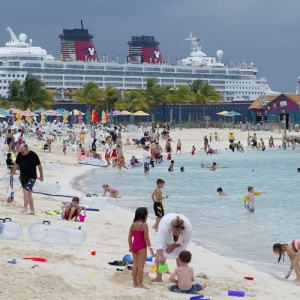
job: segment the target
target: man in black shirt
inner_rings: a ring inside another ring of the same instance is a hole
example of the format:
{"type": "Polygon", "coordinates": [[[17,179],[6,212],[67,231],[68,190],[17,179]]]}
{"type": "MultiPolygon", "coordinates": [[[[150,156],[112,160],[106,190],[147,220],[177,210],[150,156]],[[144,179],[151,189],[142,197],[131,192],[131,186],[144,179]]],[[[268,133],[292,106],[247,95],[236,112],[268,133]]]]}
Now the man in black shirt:
{"type": "Polygon", "coordinates": [[[27,208],[29,204],[30,212],[27,214],[33,215],[35,214],[34,205],[32,194],[32,189],[37,178],[36,166],[38,167],[40,176],[39,180],[44,181],[43,175],[43,171],[41,163],[38,156],[35,152],[31,151],[26,144],[21,144],[19,148],[19,152],[17,156],[15,164],[11,174],[11,178],[15,174],[16,170],[20,169],[20,180],[22,185],[24,198],[24,206],[20,213],[27,213],[27,208]]]}

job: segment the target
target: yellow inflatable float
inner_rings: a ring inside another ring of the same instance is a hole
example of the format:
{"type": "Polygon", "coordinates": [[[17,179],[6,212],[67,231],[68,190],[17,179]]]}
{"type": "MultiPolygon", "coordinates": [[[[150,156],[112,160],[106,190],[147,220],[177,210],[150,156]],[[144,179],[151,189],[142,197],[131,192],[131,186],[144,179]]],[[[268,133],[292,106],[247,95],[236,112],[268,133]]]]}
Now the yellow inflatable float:
{"type": "MultiPolygon", "coordinates": [[[[259,191],[255,191],[254,194],[254,196],[259,196],[263,193],[265,192],[259,191]]],[[[246,195],[243,197],[243,201],[246,203],[248,200],[248,195],[246,195]]]]}

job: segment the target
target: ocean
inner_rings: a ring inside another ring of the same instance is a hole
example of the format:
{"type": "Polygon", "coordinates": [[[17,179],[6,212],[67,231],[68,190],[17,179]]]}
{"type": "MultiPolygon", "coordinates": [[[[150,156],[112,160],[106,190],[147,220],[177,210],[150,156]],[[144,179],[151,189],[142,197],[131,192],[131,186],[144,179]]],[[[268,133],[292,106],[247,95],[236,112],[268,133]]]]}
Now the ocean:
{"type": "Polygon", "coordinates": [[[148,174],[143,174],[143,167],[120,171],[114,168],[94,168],[88,179],[82,178],[79,183],[84,193],[103,193],[102,185],[106,183],[119,190],[122,197],[119,202],[121,207],[133,211],[138,207],[143,206],[148,207],[149,213],[153,215],[151,195],[155,187],[157,178],[165,179],[164,195],[169,195],[169,199],[163,201],[165,213],[176,212],[186,215],[191,221],[193,228],[193,237],[196,243],[212,251],[220,254],[251,265],[262,271],[269,273],[279,278],[283,277],[289,267],[288,258],[284,265],[277,263],[277,256],[273,254],[272,245],[278,242],[287,242],[300,237],[299,229],[300,217],[300,202],[298,194],[299,173],[297,171],[300,150],[268,149],[264,152],[246,148],[244,153],[233,152],[229,150],[222,150],[216,155],[207,155],[202,152],[196,152],[195,156],[188,154],[175,154],[171,157],[175,162],[174,172],[168,172],[169,160],[150,169],[148,174]],[[255,191],[266,191],[255,199],[255,213],[249,213],[244,207],[243,197],[247,194],[247,186],[253,186],[255,191]],[[218,165],[228,168],[220,168],[215,172],[200,167],[201,163],[211,165],[214,160],[218,165]],[[219,196],[216,190],[220,186],[229,196],[219,196]],[[186,172],[179,172],[182,165],[186,172]]]}

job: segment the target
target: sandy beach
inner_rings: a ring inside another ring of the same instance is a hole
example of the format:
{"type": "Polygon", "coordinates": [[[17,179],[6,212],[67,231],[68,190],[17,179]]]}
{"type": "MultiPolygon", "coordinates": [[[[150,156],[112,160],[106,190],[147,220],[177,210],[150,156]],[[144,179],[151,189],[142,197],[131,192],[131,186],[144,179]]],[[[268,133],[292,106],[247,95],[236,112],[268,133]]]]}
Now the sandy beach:
{"type": "MultiPolygon", "coordinates": [[[[15,201],[10,204],[5,203],[7,186],[0,180],[2,202],[0,212],[0,218],[8,217],[22,225],[23,233],[18,240],[0,240],[0,254],[2,271],[0,275],[0,299],[103,299],[157,300],[164,299],[189,299],[191,295],[178,294],[167,291],[166,286],[170,284],[168,280],[169,275],[165,274],[162,283],[151,283],[150,279],[154,277],[154,273],[145,274],[144,284],[148,286],[149,290],[140,289],[132,287],[131,270],[117,271],[118,266],[110,266],[108,262],[116,260],[122,260],[123,256],[129,253],[127,241],[128,231],[133,219],[134,213],[122,208],[122,199],[119,207],[113,211],[87,212],[87,217],[85,223],[68,222],[61,220],[60,215],[48,215],[43,212],[60,208],[63,198],[33,194],[36,210],[36,216],[23,215],[19,212],[23,204],[22,190],[15,185],[15,201]],[[87,237],[85,243],[78,247],[43,244],[32,241],[27,233],[28,225],[46,220],[55,225],[76,228],[81,225],[87,237]],[[47,262],[43,263],[21,260],[25,256],[47,258],[47,262]],[[16,264],[6,263],[12,259],[16,259],[16,264]],[[91,251],[96,251],[96,256],[91,255],[91,251]]],[[[208,299],[223,300],[228,298],[227,290],[244,290],[247,298],[263,300],[274,299],[299,299],[300,287],[295,285],[291,281],[279,280],[266,273],[261,272],[247,265],[217,254],[195,244],[191,243],[188,249],[194,254],[191,265],[194,269],[196,276],[196,282],[206,281],[209,286],[202,292],[208,299]],[[254,277],[254,281],[245,281],[244,276],[254,277]]],[[[87,176],[94,167],[78,165],[76,155],[72,153],[71,147],[67,147],[67,155],[63,156],[61,140],[53,144],[52,153],[45,152],[37,147],[38,141],[29,138],[25,140],[31,149],[38,154],[43,164],[50,162],[63,164],[65,168],[61,171],[44,169],[45,180],[56,181],[61,185],[60,194],[79,196],[83,195],[77,179],[87,176]]],[[[187,129],[172,131],[170,134],[173,140],[172,148],[176,150],[176,143],[179,138],[182,142],[182,152],[190,152],[194,144],[197,149],[196,155],[207,155],[199,150],[203,144],[203,136],[216,130],[212,129],[187,129]]],[[[217,129],[220,141],[211,143],[212,149],[224,149],[228,147],[228,137],[230,130],[226,129],[217,129]]],[[[263,138],[267,147],[269,138],[272,133],[275,140],[275,147],[281,145],[282,134],[276,132],[256,131],[258,139],[263,138]]],[[[124,145],[124,155],[128,159],[133,155],[142,158],[142,149],[132,145],[124,145]]],[[[248,133],[233,129],[236,141],[240,140],[245,147],[248,133]]],[[[151,243],[155,245],[155,232],[151,229],[150,234],[151,243]]],[[[3,175],[7,174],[3,155],[1,160],[3,175]]],[[[175,261],[167,260],[171,271],[175,268],[175,261]]],[[[133,138],[131,133],[123,133],[123,142],[128,138],[133,138]]],[[[150,228],[153,224],[154,220],[149,217],[148,222],[150,228]]],[[[99,183],[99,191],[102,191],[103,178],[99,183]]],[[[145,271],[149,272],[150,264],[146,263],[145,271]]],[[[282,268],[288,269],[287,261],[282,268]]],[[[141,137],[140,133],[136,133],[136,137],[141,137]]],[[[275,255],[273,264],[277,263],[275,255]]],[[[141,169],[141,176],[148,176],[143,174],[141,169]]],[[[117,175],[119,171],[115,170],[117,175]]]]}

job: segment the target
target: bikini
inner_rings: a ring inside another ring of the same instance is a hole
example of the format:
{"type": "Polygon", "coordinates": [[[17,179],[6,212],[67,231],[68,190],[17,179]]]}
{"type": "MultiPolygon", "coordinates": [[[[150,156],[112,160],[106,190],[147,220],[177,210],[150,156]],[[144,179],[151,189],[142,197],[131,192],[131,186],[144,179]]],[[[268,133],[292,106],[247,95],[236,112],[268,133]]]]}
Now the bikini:
{"type": "Polygon", "coordinates": [[[299,251],[298,245],[296,244],[298,244],[298,240],[293,240],[292,242],[288,243],[289,247],[296,253],[300,252],[299,251]]]}
{"type": "Polygon", "coordinates": [[[144,231],[141,230],[141,228],[144,224],[144,223],[140,226],[139,230],[132,230],[133,241],[131,246],[131,250],[136,253],[140,251],[142,249],[147,248],[147,246],[144,237],[144,231]]]}

